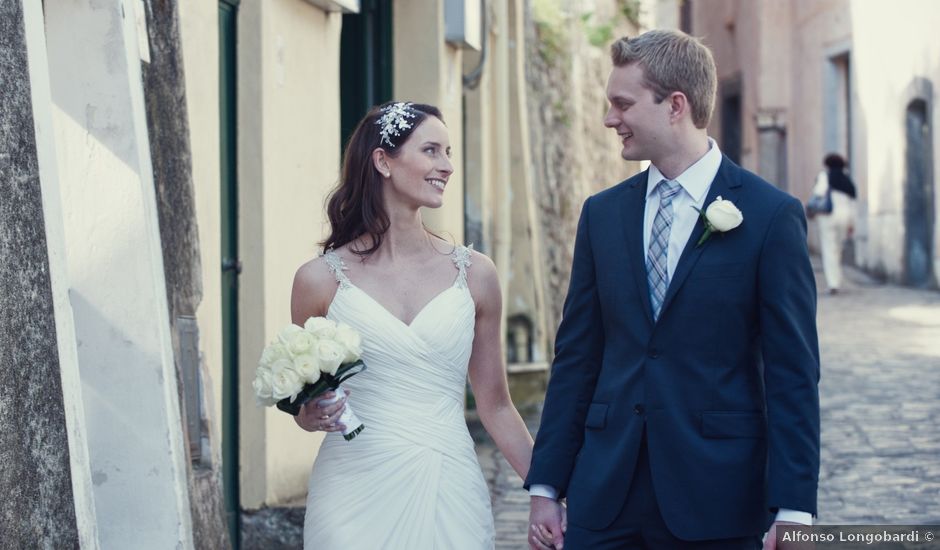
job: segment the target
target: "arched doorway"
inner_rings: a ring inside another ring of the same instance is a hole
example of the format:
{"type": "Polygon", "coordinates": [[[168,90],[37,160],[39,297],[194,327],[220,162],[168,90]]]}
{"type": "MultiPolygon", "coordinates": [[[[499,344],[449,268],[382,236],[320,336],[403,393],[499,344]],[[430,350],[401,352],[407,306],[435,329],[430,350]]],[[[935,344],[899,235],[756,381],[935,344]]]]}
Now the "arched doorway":
{"type": "Polygon", "coordinates": [[[930,286],[933,282],[934,189],[932,169],[931,131],[926,100],[916,98],[907,105],[905,116],[905,136],[906,140],[904,197],[904,225],[905,229],[904,250],[904,282],[909,285],[919,287],[930,286]]]}

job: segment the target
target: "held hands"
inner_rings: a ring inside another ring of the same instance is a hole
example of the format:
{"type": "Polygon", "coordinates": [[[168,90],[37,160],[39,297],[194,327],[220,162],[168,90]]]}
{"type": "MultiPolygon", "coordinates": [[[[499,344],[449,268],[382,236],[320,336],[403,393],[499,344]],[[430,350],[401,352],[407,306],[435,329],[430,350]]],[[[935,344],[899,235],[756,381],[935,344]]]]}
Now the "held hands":
{"type": "Polygon", "coordinates": [[[339,418],[345,409],[345,405],[350,391],[345,389],[345,395],[333,403],[326,403],[337,395],[333,391],[329,391],[312,399],[303,405],[299,414],[294,417],[295,422],[303,429],[310,432],[320,431],[327,432],[340,432],[346,427],[338,423],[339,418]]]}
{"type": "Polygon", "coordinates": [[[547,550],[551,549],[562,550],[564,543],[564,533],[567,528],[567,520],[566,509],[560,502],[544,497],[532,496],[530,500],[530,526],[528,539],[530,550],[547,550]]]}

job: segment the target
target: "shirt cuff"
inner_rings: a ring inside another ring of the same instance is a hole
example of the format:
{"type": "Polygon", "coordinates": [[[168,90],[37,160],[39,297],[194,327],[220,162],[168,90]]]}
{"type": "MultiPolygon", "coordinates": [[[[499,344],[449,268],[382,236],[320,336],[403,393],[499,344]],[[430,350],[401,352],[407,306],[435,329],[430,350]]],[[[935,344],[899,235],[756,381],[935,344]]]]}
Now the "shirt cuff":
{"type": "Polygon", "coordinates": [[[530,486],[529,491],[530,496],[535,496],[544,497],[548,498],[552,500],[557,500],[558,495],[558,491],[553,487],[549,485],[535,484],[530,486]]]}
{"type": "Polygon", "coordinates": [[[809,526],[813,525],[813,518],[811,513],[788,509],[784,508],[780,508],[777,513],[775,521],[780,522],[790,522],[809,526]]]}

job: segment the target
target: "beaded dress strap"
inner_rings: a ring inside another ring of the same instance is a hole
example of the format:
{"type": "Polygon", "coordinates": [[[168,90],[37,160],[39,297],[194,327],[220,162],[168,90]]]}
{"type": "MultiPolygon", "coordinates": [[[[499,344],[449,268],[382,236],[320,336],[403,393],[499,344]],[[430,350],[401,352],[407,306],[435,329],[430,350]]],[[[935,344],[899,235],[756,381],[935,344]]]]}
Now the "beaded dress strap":
{"type": "Polygon", "coordinates": [[[345,272],[348,268],[345,263],[333,249],[326,251],[323,256],[330,270],[342,289],[350,288],[351,284],[345,272]]]}
{"type": "Polygon", "coordinates": [[[473,245],[472,244],[468,246],[456,246],[451,255],[453,261],[458,270],[458,276],[456,282],[457,286],[461,288],[467,288],[467,269],[472,263],[470,260],[471,254],[473,250],[473,245]]]}

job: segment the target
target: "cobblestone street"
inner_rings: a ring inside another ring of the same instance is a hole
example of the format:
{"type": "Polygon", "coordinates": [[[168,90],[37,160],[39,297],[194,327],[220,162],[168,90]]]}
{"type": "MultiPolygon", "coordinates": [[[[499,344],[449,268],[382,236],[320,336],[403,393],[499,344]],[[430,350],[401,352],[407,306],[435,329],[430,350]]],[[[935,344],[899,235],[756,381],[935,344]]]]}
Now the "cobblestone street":
{"type": "MultiPolygon", "coordinates": [[[[844,289],[839,295],[820,294],[818,318],[822,366],[821,392],[822,438],[822,462],[819,493],[819,523],[904,524],[940,523],[940,292],[909,289],[875,282],[862,273],[849,268],[844,289]]],[[[472,425],[479,458],[493,498],[498,549],[526,549],[528,494],[521,489],[521,481],[478,425],[472,425]]],[[[531,432],[537,430],[538,410],[525,415],[531,432]]],[[[817,265],[817,286],[825,288],[817,265]]]]}
{"type": "Polygon", "coordinates": [[[891,524],[940,523],[940,293],[874,284],[862,274],[850,271],[846,292],[835,296],[820,295],[818,316],[822,359],[821,399],[822,411],[822,464],[819,495],[820,523],[887,523],[891,524]]]}

